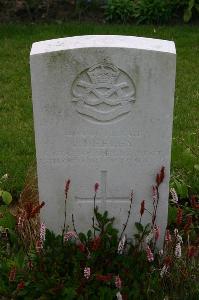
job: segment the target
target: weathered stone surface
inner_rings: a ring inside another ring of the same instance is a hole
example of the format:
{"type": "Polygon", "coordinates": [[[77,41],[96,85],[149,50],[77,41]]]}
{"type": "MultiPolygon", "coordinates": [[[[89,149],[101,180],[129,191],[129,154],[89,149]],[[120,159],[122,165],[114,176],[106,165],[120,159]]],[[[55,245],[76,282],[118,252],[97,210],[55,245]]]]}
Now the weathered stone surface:
{"type": "MultiPolygon", "coordinates": [[[[133,223],[139,220],[139,213],[141,200],[145,199],[147,208],[152,211],[151,187],[155,180],[155,176],[161,166],[165,166],[166,172],[166,178],[160,189],[160,199],[157,222],[163,231],[167,221],[169,175],[175,78],[175,65],[176,59],[174,42],[168,41],[126,36],[80,36],[34,43],[31,52],[31,70],[38,173],[38,178],[40,199],[46,202],[42,217],[50,229],[60,232],[64,222],[64,187],[65,179],[71,178],[71,187],[67,204],[67,223],[71,225],[71,216],[73,212],[77,229],[85,231],[92,224],[94,183],[99,182],[100,186],[97,199],[97,204],[102,210],[106,209],[116,217],[116,225],[121,228],[126,219],[129,206],[129,198],[132,188],[134,192],[134,199],[132,212],[127,229],[127,234],[132,235],[133,223]]],[[[142,222],[148,222],[151,217],[145,213],[142,222]]]]}

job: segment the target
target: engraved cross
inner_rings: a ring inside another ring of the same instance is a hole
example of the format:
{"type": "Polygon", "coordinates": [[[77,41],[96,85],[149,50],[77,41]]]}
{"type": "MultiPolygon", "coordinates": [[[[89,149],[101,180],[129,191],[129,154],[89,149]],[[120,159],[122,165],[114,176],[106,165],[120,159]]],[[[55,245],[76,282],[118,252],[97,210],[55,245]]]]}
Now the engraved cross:
{"type": "MultiPolygon", "coordinates": [[[[125,202],[129,202],[129,198],[128,196],[118,197],[119,196],[109,197],[107,194],[107,172],[106,170],[102,170],[101,172],[100,185],[100,196],[97,196],[96,200],[96,204],[98,204],[100,201],[102,209],[105,210],[107,209],[107,203],[116,202],[121,202],[119,201],[125,202]]],[[[83,197],[75,196],[76,200],[81,202],[92,203],[93,201],[93,197],[91,198],[87,197],[83,197]]]]}

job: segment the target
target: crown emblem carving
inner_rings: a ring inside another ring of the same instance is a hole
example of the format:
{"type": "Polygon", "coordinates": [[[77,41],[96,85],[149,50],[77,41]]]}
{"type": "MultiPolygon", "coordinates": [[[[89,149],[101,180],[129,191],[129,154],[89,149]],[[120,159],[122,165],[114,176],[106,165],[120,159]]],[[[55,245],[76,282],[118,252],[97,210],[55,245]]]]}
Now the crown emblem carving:
{"type": "Polygon", "coordinates": [[[105,83],[109,82],[110,83],[114,83],[117,79],[119,75],[119,71],[118,68],[110,64],[99,64],[90,68],[87,72],[90,78],[93,83],[105,83]]]}
{"type": "Polygon", "coordinates": [[[103,62],[90,67],[79,74],[74,81],[72,87],[72,92],[73,98],[72,100],[74,103],[76,111],[85,118],[95,120],[102,123],[111,121],[129,113],[132,109],[132,105],[135,101],[135,97],[136,93],[135,85],[131,77],[122,70],[110,63],[103,62]]]}

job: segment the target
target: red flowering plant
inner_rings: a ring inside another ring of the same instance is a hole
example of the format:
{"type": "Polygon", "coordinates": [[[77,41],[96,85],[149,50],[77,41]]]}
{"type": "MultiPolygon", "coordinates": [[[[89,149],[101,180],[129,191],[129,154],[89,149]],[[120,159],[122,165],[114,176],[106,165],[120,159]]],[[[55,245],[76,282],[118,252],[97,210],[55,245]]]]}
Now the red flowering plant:
{"type": "MultiPolygon", "coordinates": [[[[114,227],[114,217],[109,217],[108,212],[100,212],[95,202],[99,187],[98,182],[94,187],[93,216],[91,229],[86,233],[77,233],[74,216],[72,216],[73,224],[72,230],[68,230],[66,212],[62,235],[56,235],[45,227],[44,223],[40,224],[36,234],[31,223],[37,216],[44,203],[25,206],[24,210],[18,217],[15,233],[9,232],[10,238],[0,242],[10,246],[4,248],[4,257],[1,253],[0,272],[0,298],[5,299],[90,299],[159,299],[197,299],[199,295],[198,276],[199,258],[199,241],[192,239],[191,234],[194,228],[193,219],[190,214],[186,215],[179,207],[175,228],[168,227],[165,233],[160,232],[160,228],[157,222],[157,212],[159,201],[159,188],[163,181],[165,169],[161,168],[156,177],[155,184],[152,188],[151,206],[154,208],[150,211],[145,200],[141,201],[139,210],[140,216],[139,222],[135,223],[137,230],[132,240],[125,233],[133,204],[134,196],[132,191],[129,203],[129,208],[126,219],[120,234],[114,227]],[[24,224],[29,224],[33,241],[24,247],[25,234],[23,230],[24,224]],[[150,224],[144,225],[143,218],[145,213],[150,214],[151,218],[150,224]],[[157,243],[160,238],[164,240],[163,249],[157,248],[157,243]]],[[[69,179],[65,185],[65,212],[67,207],[68,192],[70,187],[69,179]]]]}
{"type": "Polygon", "coordinates": [[[174,187],[173,186],[170,190],[170,206],[169,204],[170,217],[169,228],[173,230],[177,228],[181,234],[185,235],[188,240],[188,245],[197,243],[199,239],[199,197],[196,195],[191,195],[187,198],[186,199],[179,197],[178,196],[176,191],[174,187]]]}

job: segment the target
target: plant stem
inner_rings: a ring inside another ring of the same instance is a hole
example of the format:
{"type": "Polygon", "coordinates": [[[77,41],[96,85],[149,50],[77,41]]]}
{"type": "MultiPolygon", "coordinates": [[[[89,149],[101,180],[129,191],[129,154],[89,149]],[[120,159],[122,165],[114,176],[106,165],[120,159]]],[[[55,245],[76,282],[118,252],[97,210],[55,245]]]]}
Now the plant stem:
{"type": "Polygon", "coordinates": [[[72,213],[72,220],[73,228],[75,232],[77,235],[78,237],[78,233],[75,226],[74,215],[72,213]]]}
{"type": "Polygon", "coordinates": [[[123,229],[120,236],[119,241],[120,241],[123,235],[124,231],[125,231],[128,224],[129,219],[131,211],[133,199],[133,191],[132,189],[130,200],[130,204],[127,216],[127,219],[125,223],[124,224],[123,229]]]}
{"type": "Polygon", "coordinates": [[[67,192],[65,195],[64,208],[64,221],[63,234],[63,236],[66,231],[66,208],[67,196],[67,192]]]}
{"type": "Polygon", "coordinates": [[[95,227],[94,229],[95,225],[95,218],[96,204],[96,198],[97,192],[95,192],[94,197],[94,213],[92,218],[94,233],[94,238],[95,236],[95,227]]]}
{"type": "Polygon", "coordinates": [[[158,186],[156,187],[157,189],[157,198],[155,204],[153,203],[154,210],[152,216],[152,228],[154,228],[155,223],[157,214],[157,210],[159,201],[159,193],[158,186]]]}

